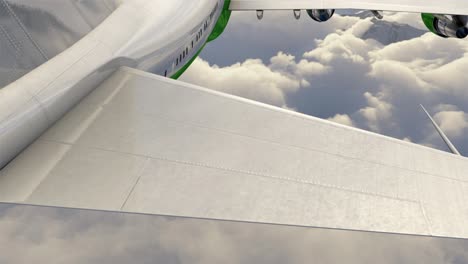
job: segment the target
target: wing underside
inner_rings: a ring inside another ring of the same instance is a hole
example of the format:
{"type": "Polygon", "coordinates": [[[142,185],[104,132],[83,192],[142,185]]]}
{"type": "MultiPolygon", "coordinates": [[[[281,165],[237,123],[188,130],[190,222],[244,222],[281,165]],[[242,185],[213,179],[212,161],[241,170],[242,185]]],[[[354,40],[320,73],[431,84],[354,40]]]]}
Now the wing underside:
{"type": "Polygon", "coordinates": [[[371,0],[313,0],[231,0],[230,9],[238,11],[245,10],[283,10],[306,9],[352,9],[375,10],[408,12],[425,13],[446,14],[459,15],[468,15],[468,6],[459,1],[455,0],[442,1],[438,0],[411,0],[407,1],[397,0],[371,0]]]}

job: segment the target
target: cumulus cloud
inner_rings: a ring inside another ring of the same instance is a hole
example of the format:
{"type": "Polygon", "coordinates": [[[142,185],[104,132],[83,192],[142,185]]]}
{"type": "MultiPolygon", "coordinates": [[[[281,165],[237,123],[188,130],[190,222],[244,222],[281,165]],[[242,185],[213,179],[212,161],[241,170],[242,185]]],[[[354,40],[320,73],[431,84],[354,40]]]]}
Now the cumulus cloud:
{"type": "Polygon", "coordinates": [[[402,23],[407,24],[415,28],[427,31],[427,29],[422,20],[420,15],[418,14],[402,12],[392,12],[386,11],[388,12],[384,12],[384,14],[385,20],[394,23],[402,23]]]}
{"type": "Polygon", "coordinates": [[[333,117],[327,119],[330,121],[344,125],[350,126],[354,126],[354,124],[352,120],[348,115],[344,114],[337,114],[333,117]]]}
{"type": "Polygon", "coordinates": [[[259,58],[264,61],[268,61],[280,51],[296,56],[300,56],[305,52],[316,46],[315,39],[322,39],[330,33],[338,29],[347,29],[360,20],[358,17],[343,17],[319,24],[310,19],[303,10],[301,20],[293,19],[293,11],[266,11],[263,19],[259,21],[256,16],[255,11],[250,12],[234,12],[226,30],[216,41],[208,45],[201,55],[207,61],[214,62],[221,66],[227,66],[251,58],[259,58]]]}
{"type": "MultiPolygon", "coordinates": [[[[444,132],[450,139],[455,139],[464,138],[468,133],[468,115],[464,112],[459,110],[456,106],[448,104],[441,104],[434,107],[435,111],[436,111],[433,117],[440,127],[444,132]]],[[[426,127],[426,130],[424,142],[429,146],[434,146],[434,144],[441,143],[441,139],[436,130],[431,127],[432,125],[428,124],[426,127]]],[[[458,148],[458,144],[456,147],[458,148]]]]}
{"type": "MultiPolygon", "coordinates": [[[[268,58],[254,59],[257,69],[250,68],[251,59],[224,67],[212,65],[200,59],[187,73],[184,80],[256,100],[296,110],[306,114],[342,122],[397,138],[445,149],[443,142],[433,135],[433,130],[428,131],[428,121],[419,109],[420,102],[436,115],[438,120],[462,152],[468,152],[468,143],[462,139],[467,132],[462,119],[468,109],[468,90],[465,86],[468,81],[468,56],[468,44],[463,40],[441,38],[427,31],[421,31],[424,27],[419,14],[386,13],[383,22],[370,17],[361,18],[336,15],[329,22],[304,26],[310,22],[297,22],[287,13],[275,15],[265,14],[276,18],[266,24],[249,21],[245,16],[250,14],[238,15],[242,20],[235,23],[226,33],[226,38],[232,41],[234,36],[244,39],[256,39],[268,49],[276,49],[276,53],[268,58]],[[287,47],[291,38],[307,43],[307,49],[294,44],[295,50],[303,50],[299,55],[287,47]],[[458,107],[455,113],[442,113],[437,107],[444,104],[458,107]],[[210,72],[210,78],[200,77],[202,72],[210,72]],[[304,40],[304,32],[313,37],[304,40]],[[339,115],[347,115],[350,120],[346,120],[339,115]],[[275,41],[279,41],[282,45],[274,46],[275,41]],[[392,23],[404,23],[394,27],[392,23]],[[462,124],[455,128],[454,123],[462,124]]],[[[251,45],[249,54],[261,54],[262,47],[251,45]]],[[[234,53],[243,53],[242,49],[234,53]]],[[[217,62],[212,57],[209,61],[217,62]]]]}
{"type": "Polygon", "coordinates": [[[385,123],[387,127],[389,125],[388,121],[392,118],[392,105],[384,100],[384,95],[382,94],[375,96],[368,92],[364,93],[364,95],[368,103],[368,106],[359,110],[359,114],[363,116],[367,122],[367,126],[373,131],[378,132],[382,132],[381,124],[385,123]]]}
{"type": "Polygon", "coordinates": [[[286,107],[286,102],[285,98],[288,93],[293,93],[302,87],[307,87],[311,85],[304,77],[309,76],[322,74],[327,71],[327,68],[316,62],[310,62],[302,59],[299,63],[294,62],[296,57],[279,52],[276,56],[272,57],[269,64],[265,64],[259,59],[248,59],[241,63],[237,63],[226,67],[220,67],[216,65],[211,65],[202,59],[197,59],[189,70],[184,75],[182,79],[195,84],[232,94],[267,103],[278,106],[282,106],[286,107]]]}
{"type": "Polygon", "coordinates": [[[318,263],[381,263],[386,264],[405,263],[465,263],[468,259],[468,244],[466,240],[384,234],[261,224],[142,215],[24,206],[6,206],[0,204],[0,263],[101,263],[228,263],[310,263],[311,259],[318,263]]]}
{"type": "Polygon", "coordinates": [[[437,113],[434,117],[438,122],[438,123],[441,128],[446,134],[451,136],[457,138],[462,135],[466,128],[468,128],[468,115],[462,111],[442,111],[437,113]]]}

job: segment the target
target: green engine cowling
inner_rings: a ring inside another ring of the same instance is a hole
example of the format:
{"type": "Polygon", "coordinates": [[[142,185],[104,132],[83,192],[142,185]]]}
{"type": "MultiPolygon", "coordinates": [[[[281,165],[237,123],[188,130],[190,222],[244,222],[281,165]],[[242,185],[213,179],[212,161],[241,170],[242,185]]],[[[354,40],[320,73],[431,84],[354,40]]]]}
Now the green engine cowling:
{"type": "Polygon", "coordinates": [[[424,13],[421,14],[423,22],[428,29],[435,34],[442,37],[447,38],[451,37],[456,38],[462,39],[468,36],[467,20],[468,20],[466,16],[462,16],[452,15],[453,16],[433,14],[424,13]]]}

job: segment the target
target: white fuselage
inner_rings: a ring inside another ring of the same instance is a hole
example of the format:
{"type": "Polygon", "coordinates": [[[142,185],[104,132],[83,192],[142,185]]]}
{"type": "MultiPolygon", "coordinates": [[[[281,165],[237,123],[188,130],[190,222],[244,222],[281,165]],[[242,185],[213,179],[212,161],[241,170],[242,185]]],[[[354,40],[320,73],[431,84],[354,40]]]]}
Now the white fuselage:
{"type": "Polygon", "coordinates": [[[99,25],[75,44],[40,66],[0,90],[0,169],[4,166],[88,94],[101,82],[121,66],[133,67],[168,77],[172,76],[182,69],[200,50],[205,44],[223,9],[224,0],[199,0],[195,1],[179,0],[121,0],[119,6],[99,25]]]}
{"type": "Polygon", "coordinates": [[[176,0],[166,1],[160,0],[154,1],[150,5],[158,9],[153,11],[157,13],[157,17],[149,17],[142,27],[139,33],[134,34],[131,42],[121,52],[138,60],[138,68],[161,75],[170,77],[182,68],[202,49],[215,25],[224,5],[224,0],[200,0],[196,1],[176,0]]]}

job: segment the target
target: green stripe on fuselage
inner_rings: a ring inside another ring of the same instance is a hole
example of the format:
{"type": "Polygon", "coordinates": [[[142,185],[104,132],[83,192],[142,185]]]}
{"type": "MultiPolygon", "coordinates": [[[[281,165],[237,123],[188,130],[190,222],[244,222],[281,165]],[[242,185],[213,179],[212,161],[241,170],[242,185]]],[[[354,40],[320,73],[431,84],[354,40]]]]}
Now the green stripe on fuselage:
{"type": "Polygon", "coordinates": [[[178,79],[188,68],[198,56],[205,46],[207,44],[204,44],[196,54],[181,68],[174,74],[170,77],[173,79],[178,79]]]}
{"type": "Polygon", "coordinates": [[[214,27],[212,32],[206,41],[210,42],[214,40],[220,36],[224,31],[228,24],[231,14],[231,10],[229,10],[229,8],[231,0],[225,0],[222,12],[221,13],[215,26],[214,27]]]}
{"type": "MultiPolygon", "coordinates": [[[[210,42],[214,40],[220,36],[224,31],[227,26],[228,23],[231,15],[231,10],[230,12],[229,7],[231,0],[225,0],[223,8],[219,17],[211,33],[207,38],[207,42],[210,42]]],[[[174,74],[170,77],[173,79],[178,79],[189,67],[202,51],[206,44],[206,42],[195,55],[181,68],[174,74]]]]}

